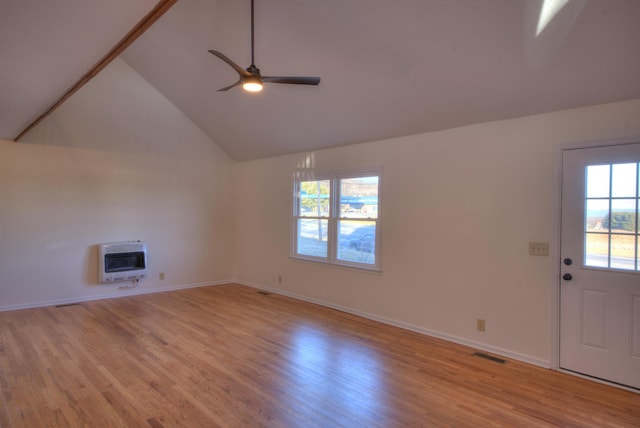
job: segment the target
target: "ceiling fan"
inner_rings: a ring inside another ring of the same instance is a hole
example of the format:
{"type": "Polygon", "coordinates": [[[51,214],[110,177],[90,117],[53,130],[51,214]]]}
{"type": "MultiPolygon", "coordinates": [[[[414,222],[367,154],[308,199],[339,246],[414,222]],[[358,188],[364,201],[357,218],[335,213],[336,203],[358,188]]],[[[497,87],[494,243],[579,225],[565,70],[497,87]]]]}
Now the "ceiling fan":
{"type": "Polygon", "coordinates": [[[208,51],[222,60],[234,69],[239,74],[239,80],[233,84],[218,90],[219,91],[226,91],[241,84],[245,90],[251,92],[260,92],[263,88],[263,83],[276,83],[306,85],[318,85],[321,79],[317,77],[291,76],[262,76],[259,69],[255,66],[254,59],[254,0],[251,0],[251,65],[245,69],[238,65],[221,52],[214,50],[208,51]]]}

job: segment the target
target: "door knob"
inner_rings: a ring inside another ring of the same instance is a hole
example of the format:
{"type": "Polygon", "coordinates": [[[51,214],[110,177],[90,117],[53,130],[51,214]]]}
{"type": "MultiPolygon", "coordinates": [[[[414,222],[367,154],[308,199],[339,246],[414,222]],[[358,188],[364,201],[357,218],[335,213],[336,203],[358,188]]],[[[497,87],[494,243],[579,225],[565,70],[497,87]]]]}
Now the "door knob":
{"type": "Polygon", "coordinates": [[[569,273],[565,273],[562,277],[565,281],[569,281],[572,280],[572,275],[569,273]]]}
{"type": "Polygon", "coordinates": [[[565,258],[563,261],[564,264],[568,266],[572,264],[572,259],[570,258],[565,258]]]}

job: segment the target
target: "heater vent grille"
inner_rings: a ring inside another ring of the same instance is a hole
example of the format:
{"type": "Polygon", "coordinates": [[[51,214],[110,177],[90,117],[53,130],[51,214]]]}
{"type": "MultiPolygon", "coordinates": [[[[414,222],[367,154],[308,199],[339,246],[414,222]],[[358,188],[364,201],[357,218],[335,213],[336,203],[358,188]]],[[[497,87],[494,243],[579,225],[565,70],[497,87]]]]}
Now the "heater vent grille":
{"type": "Polygon", "coordinates": [[[475,352],[473,355],[477,357],[492,361],[497,363],[504,364],[506,363],[506,360],[481,352],[475,352]]]}

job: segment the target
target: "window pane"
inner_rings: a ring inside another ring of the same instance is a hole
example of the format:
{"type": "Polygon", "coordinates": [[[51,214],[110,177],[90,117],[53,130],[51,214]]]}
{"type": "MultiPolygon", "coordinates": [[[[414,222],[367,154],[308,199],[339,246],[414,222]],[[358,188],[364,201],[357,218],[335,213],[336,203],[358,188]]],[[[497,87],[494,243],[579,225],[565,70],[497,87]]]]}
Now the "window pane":
{"type": "Polygon", "coordinates": [[[294,236],[292,240],[292,257],[299,257],[307,260],[374,270],[380,269],[380,258],[376,249],[379,230],[380,176],[374,171],[363,172],[353,171],[338,174],[318,173],[312,180],[294,176],[294,184],[296,193],[293,198],[294,236]]]}
{"type": "MultiPolygon", "coordinates": [[[[636,199],[619,199],[612,201],[612,205],[611,222],[610,226],[612,232],[619,233],[636,233],[636,199]]],[[[609,217],[604,220],[608,223],[609,217]]]]}
{"type": "Polygon", "coordinates": [[[346,218],[378,218],[378,176],[372,177],[363,177],[343,179],[340,180],[340,216],[346,218]]]}
{"type": "Polygon", "coordinates": [[[300,190],[299,215],[305,217],[329,217],[330,202],[329,204],[330,194],[330,180],[315,180],[313,181],[304,181],[300,182],[300,190]]]}
{"type": "Polygon", "coordinates": [[[328,221],[323,219],[298,219],[297,253],[301,255],[320,257],[327,258],[328,221]]]}
{"type": "Polygon", "coordinates": [[[338,259],[345,261],[370,264],[375,264],[376,236],[376,222],[370,221],[357,221],[341,220],[338,224],[338,259]]]}
{"type": "Polygon", "coordinates": [[[585,265],[595,267],[608,267],[609,241],[608,243],[609,235],[607,234],[586,233],[585,252],[585,265]]]}
{"type": "Polygon", "coordinates": [[[586,231],[608,231],[609,205],[609,199],[593,199],[586,201],[586,221],[585,223],[586,231]]]}
{"type": "Polygon", "coordinates": [[[612,171],[612,197],[636,197],[636,181],[637,163],[631,163],[629,164],[614,164],[612,171]]]}
{"type": "Polygon", "coordinates": [[[616,269],[634,270],[638,269],[637,263],[638,239],[638,191],[640,184],[638,173],[639,163],[621,163],[619,164],[590,166],[586,167],[587,191],[587,198],[585,208],[585,265],[589,266],[616,269]]]}
{"type": "Polygon", "coordinates": [[[586,193],[588,198],[609,197],[610,171],[610,166],[608,165],[587,166],[587,184],[586,193]]]}
{"type": "Polygon", "coordinates": [[[629,235],[611,235],[611,268],[635,270],[634,257],[635,259],[635,253],[634,249],[635,245],[635,236],[629,235]]]}

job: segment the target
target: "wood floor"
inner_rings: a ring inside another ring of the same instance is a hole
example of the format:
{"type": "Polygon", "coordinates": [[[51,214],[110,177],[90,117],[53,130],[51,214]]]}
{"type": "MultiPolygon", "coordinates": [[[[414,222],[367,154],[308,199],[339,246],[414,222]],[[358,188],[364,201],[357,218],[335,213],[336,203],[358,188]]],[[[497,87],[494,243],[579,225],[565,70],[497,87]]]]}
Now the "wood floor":
{"type": "Polygon", "coordinates": [[[266,295],[241,285],[225,285],[52,307],[0,313],[0,427],[8,427],[338,427],[482,427],[501,426],[528,427],[640,427],[640,395],[514,361],[503,364],[475,356],[471,349],[278,295],[266,295]]]}

